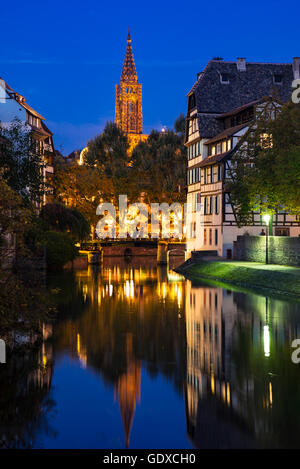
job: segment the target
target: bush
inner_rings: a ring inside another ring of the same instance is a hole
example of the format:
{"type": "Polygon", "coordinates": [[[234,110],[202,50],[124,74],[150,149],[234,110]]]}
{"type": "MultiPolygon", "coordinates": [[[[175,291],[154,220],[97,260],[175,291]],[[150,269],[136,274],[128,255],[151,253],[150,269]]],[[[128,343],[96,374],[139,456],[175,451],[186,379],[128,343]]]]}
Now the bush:
{"type": "Polygon", "coordinates": [[[54,231],[46,231],[45,235],[46,257],[48,266],[59,269],[63,267],[68,261],[72,261],[77,255],[77,250],[74,244],[74,240],[67,234],[54,231]]]}
{"type": "Polygon", "coordinates": [[[53,230],[63,232],[68,232],[72,236],[75,241],[80,241],[84,240],[88,238],[90,233],[90,228],[89,224],[83,215],[75,208],[69,208],[61,204],[54,203],[52,204],[47,204],[43,206],[39,217],[43,220],[45,227],[49,230],[53,230]]]}

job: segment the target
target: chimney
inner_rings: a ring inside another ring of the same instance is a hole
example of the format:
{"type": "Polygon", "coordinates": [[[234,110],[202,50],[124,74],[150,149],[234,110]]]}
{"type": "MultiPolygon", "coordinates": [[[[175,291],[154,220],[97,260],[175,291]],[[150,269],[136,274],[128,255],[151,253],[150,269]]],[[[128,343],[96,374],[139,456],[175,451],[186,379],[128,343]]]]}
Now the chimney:
{"type": "Polygon", "coordinates": [[[237,67],[238,71],[246,71],[246,59],[244,58],[237,58],[237,67]]]}
{"type": "Polygon", "coordinates": [[[300,79],[300,58],[298,57],[294,57],[293,60],[293,69],[294,79],[300,79]]]}

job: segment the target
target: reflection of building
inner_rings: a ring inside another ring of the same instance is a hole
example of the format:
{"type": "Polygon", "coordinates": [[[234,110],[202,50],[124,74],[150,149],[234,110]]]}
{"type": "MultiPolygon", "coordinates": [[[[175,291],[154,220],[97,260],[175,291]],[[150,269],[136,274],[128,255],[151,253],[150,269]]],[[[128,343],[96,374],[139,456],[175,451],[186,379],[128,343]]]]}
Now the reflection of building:
{"type": "Polygon", "coordinates": [[[188,429],[190,436],[193,437],[195,427],[197,418],[199,398],[208,394],[220,393],[226,403],[230,403],[230,390],[229,383],[224,380],[225,370],[224,352],[225,340],[225,335],[224,324],[222,315],[223,301],[222,288],[217,288],[205,287],[193,288],[191,282],[187,282],[186,303],[186,323],[187,345],[187,375],[186,396],[188,429]]]}
{"type": "Polygon", "coordinates": [[[132,334],[128,333],[126,336],[126,359],[127,363],[126,372],[120,376],[116,385],[115,390],[118,398],[123,424],[124,428],[126,449],[129,447],[130,434],[136,407],[136,401],[140,399],[141,369],[140,362],[135,360],[132,348],[132,334]]]}
{"type": "Polygon", "coordinates": [[[126,53],[121,76],[120,84],[116,86],[116,96],[115,119],[116,124],[120,127],[127,136],[129,141],[129,154],[139,142],[147,140],[147,135],[143,134],[142,94],[142,84],[138,83],[137,75],[132,51],[130,31],[128,32],[126,53]]]}
{"type": "Polygon", "coordinates": [[[283,418],[289,406],[285,400],[285,395],[294,393],[290,385],[297,375],[297,369],[293,369],[290,356],[290,347],[293,337],[297,337],[297,306],[289,303],[252,294],[236,293],[215,287],[201,286],[194,287],[187,281],[186,296],[187,377],[185,389],[187,428],[188,434],[195,446],[203,448],[217,447],[228,448],[237,447],[241,448],[263,446],[265,441],[277,442],[278,421],[283,418]],[[286,375],[290,378],[289,384],[286,375]]]}

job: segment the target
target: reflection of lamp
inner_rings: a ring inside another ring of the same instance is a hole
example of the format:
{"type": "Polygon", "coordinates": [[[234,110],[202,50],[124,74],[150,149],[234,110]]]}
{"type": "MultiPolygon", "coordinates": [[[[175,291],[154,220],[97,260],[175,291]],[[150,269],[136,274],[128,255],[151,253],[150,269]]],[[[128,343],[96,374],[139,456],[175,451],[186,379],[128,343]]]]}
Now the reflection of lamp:
{"type": "Polygon", "coordinates": [[[270,355],[270,334],[269,325],[265,325],[264,328],[264,351],[265,357],[269,357],[270,355]]]}
{"type": "Polygon", "coordinates": [[[268,246],[269,230],[269,226],[270,218],[271,218],[269,214],[264,214],[263,217],[263,219],[266,224],[266,264],[268,264],[268,246]]]}
{"type": "Polygon", "coordinates": [[[268,322],[269,322],[269,302],[267,296],[266,298],[266,315],[265,320],[266,324],[264,326],[263,331],[264,349],[264,353],[265,357],[269,357],[270,355],[270,330],[268,322]]]}

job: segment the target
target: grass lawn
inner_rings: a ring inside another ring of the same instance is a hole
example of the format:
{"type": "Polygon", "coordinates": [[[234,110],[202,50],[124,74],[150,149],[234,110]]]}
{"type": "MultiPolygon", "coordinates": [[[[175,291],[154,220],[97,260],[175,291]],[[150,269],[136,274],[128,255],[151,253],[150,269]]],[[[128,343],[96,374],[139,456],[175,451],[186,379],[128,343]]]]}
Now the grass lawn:
{"type": "Polygon", "coordinates": [[[300,268],[277,265],[268,265],[259,263],[232,261],[202,261],[178,270],[192,280],[199,280],[205,278],[216,280],[243,287],[262,290],[271,290],[279,294],[296,296],[300,296],[300,268]]]}

